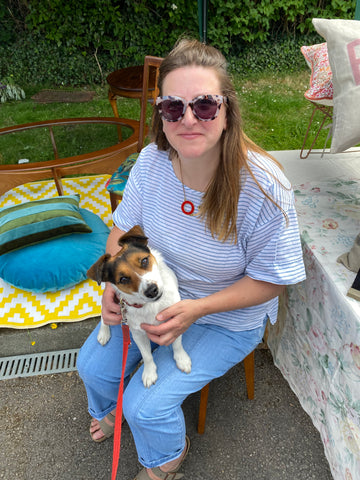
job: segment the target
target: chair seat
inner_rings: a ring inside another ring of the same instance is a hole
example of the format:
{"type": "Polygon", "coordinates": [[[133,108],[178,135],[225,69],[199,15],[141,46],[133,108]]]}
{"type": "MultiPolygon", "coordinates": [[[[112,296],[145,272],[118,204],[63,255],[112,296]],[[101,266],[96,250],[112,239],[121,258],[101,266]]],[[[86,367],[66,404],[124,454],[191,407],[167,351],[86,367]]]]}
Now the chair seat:
{"type": "Polygon", "coordinates": [[[133,153],[127,157],[127,158],[113,174],[106,184],[107,191],[117,195],[121,197],[123,194],[130,172],[138,157],[139,153],[133,153]]]}

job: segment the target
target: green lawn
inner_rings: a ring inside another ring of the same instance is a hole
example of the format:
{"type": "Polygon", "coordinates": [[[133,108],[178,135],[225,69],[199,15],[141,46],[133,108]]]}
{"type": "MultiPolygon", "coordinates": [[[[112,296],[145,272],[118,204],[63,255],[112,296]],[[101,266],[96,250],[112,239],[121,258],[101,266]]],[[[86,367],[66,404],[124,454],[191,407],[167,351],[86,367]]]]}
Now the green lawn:
{"type": "MultiPolygon", "coordinates": [[[[312,109],[311,104],[302,96],[308,87],[310,71],[305,70],[287,75],[262,75],[247,80],[239,76],[234,78],[243,117],[244,129],[247,135],[264,148],[268,150],[284,150],[301,148],[312,109]]],[[[0,105],[0,127],[31,122],[60,118],[89,117],[97,116],[112,117],[113,113],[107,97],[107,87],[97,87],[92,101],[81,103],[61,103],[39,104],[30,98],[38,91],[33,89],[26,90],[26,99],[21,101],[11,101],[0,105]]],[[[28,158],[32,161],[46,160],[52,158],[52,149],[48,133],[42,131],[36,130],[14,135],[0,136],[0,163],[15,163],[21,158],[28,158]]],[[[55,134],[60,156],[69,156],[98,149],[114,143],[116,136],[115,127],[86,126],[81,128],[66,127],[61,132],[59,128],[55,134]]],[[[117,101],[120,117],[139,119],[140,102],[136,100],[121,98],[117,101]]],[[[322,149],[328,132],[324,131],[320,136],[316,147],[322,149]]]]}

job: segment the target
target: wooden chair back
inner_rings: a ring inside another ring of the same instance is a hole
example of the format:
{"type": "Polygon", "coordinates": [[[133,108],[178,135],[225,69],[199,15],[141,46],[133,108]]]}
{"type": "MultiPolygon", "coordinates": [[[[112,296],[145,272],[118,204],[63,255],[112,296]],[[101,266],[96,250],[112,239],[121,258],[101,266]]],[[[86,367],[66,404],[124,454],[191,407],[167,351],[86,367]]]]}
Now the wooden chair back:
{"type": "Polygon", "coordinates": [[[163,58],[151,56],[145,56],[144,62],[143,81],[141,102],[140,123],[140,129],[138,145],[138,152],[140,152],[144,145],[145,138],[147,133],[146,122],[146,117],[148,97],[148,89],[150,73],[150,68],[155,68],[155,87],[153,91],[151,100],[154,105],[159,92],[158,86],[159,68],[162,62],[163,58]]]}

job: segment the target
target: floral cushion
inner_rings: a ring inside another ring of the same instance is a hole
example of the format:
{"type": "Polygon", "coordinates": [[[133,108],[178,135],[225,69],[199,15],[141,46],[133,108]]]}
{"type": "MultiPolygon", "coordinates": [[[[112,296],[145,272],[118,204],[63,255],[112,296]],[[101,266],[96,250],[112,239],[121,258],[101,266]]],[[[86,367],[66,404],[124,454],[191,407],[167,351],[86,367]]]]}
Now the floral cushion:
{"type": "Polygon", "coordinates": [[[359,114],[360,96],[360,56],[359,52],[360,46],[360,21],[356,20],[326,19],[313,19],[314,26],[318,33],[324,37],[327,43],[329,59],[332,72],[332,78],[334,89],[334,104],[332,134],[331,153],[338,153],[355,146],[360,143],[360,118],[359,114]]]}
{"type": "Polygon", "coordinates": [[[304,94],[305,98],[313,102],[331,106],[333,97],[333,92],[332,73],[328,57],[327,43],[322,43],[309,46],[302,46],[301,51],[304,56],[307,63],[311,70],[310,87],[304,94]]]}
{"type": "Polygon", "coordinates": [[[130,172],[138,157],[139,153],[130,154],[117,170],[111,177],[106,184],[106,189],[110,192],[115,193],[118,195],[122,196],[125,189],[126,185],[130,172]]]}

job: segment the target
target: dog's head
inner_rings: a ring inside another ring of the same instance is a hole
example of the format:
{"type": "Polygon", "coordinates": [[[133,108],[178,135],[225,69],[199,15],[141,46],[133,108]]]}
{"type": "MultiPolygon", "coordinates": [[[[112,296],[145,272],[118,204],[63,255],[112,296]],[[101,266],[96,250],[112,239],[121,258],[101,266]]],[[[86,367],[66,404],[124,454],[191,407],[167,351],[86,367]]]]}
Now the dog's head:
{"type": "Polygon", "coordinates": [[[122,248],[116,255],[112,256],[109,254],[102,255],[97,262],[91,266],[87,273],[88,277],[94,280],[99,284],[102,282],[111,282],[121,297],[130,302],[137,303],[144,303],[157,300],[161,297],[163,289],[163,284],[157,263],[147,244],[147,238],[140,226],[136,225],[119,239],[119,244],[122,248]]]}

